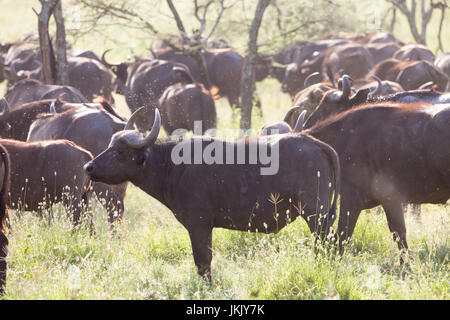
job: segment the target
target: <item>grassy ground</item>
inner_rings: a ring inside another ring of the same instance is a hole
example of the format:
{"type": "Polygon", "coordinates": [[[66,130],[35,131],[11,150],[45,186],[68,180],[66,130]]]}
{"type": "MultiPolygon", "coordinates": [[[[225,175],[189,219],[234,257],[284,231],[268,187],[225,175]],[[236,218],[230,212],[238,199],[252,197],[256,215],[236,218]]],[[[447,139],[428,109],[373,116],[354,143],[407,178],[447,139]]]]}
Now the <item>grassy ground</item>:
{"type": "MultiPolygon", "coordinates": [[[[450,209],[447,205],[424,205],[420,222],[407,214],[408,241],[411,249],[410,258],[402,268],[399,264],[398,250],[390,234],[382,208],[378,208],[362,213],[350,244],[344,256],[335,258],[326,250],[314,250],[306,222],[297,220],[275,235],[252,234],[220,229],[213,230],[213,280],[211,284],[204,283],[196,274],[188,234],[167,208],[130,184],[125,202],[126,211],[123,222],[114,235],[109,231],[105,211],[96,201],[92,202],[96,233],[91,236],[87,224],[73,231],[63,207],[57,205],[52,211],[53,218],[50,222],[46,213],[41,217],[35,213],[10,211],[11,224],[8,280],[4,299],[450,299],[449,289],[450,209]]],[[[264,122],[280,119],[290,106],[290,98],[281,92],[276,80],[266,80],[256,88],[263,103],[263,118],[254,111],[253,128],[258,129],[264,122]]],[[[29,11],[30,3],[39,8],[38,1],[0,1],[0,7],[23,13],[19,23],[7,14],[2,20],[1,36],[12,41],[35,28],[35,14],[29,11]]],[[[238,114],[232,111],[224,99],[217,102],[219,129],[238,128],[238,114]]],[[[82,39],[78,46],[89,43],[98,52],[110,46],[109,41],[90,39],[82,39]]],[[[130,115],[123,98],[116,95],[117,107],[122,114],[130,115]]],[[[112,58],[126,54],[127,50],[122,48],[113,53],[112,58]]],[[[146,43],[134,40],[140,47],[146,43]]]]}

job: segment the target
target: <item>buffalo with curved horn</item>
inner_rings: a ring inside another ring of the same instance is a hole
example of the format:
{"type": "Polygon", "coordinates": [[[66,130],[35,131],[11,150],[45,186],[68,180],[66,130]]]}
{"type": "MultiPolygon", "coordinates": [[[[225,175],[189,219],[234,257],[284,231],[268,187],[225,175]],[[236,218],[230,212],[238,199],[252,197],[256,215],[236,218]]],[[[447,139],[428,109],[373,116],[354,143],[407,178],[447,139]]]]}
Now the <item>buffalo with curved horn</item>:
{"type": "Polygon", "coordinates": [[[183,64],[170,61],[155,59],[140,59],[133,62],[129,61],[118,64],[112,64],[105,61],[105,54],[110,50],[106,50],[102,55],[102,59],[111,69],[116,75],[115,85],[116,93],[124,95],[128,106],[133,114],[141,106],[146,106],[146,112],[136,120],[136,124],[140,131],[145,131],[149,129],[151,124],[153,111],[159,106],[159,99],[167,88],[177,83],[187,84],[194,82],[190,70],[183,64]]]}
{"type": "MultiPolygon", "coordinates": [[[[306,110],[303,110],[298,117],[295,125],[293,129],[286,120],[286,116],[284,121],[277,121],[266,124],[262,127],[260,131],[260,135],[282,134],[287,133],[296,132],[300,132],[303,130],[303,126],[306,113],[306,110]]],[[[289,119],[291,116],[290,114],[289,119]]],[[[295,108],[290,108],[293,109],[295,108]]]]}
{"type": "Polygon", "coordinates": [[[139,108],[131,117],[124,130],[114,134],[107,149],[83,167],[92,180],[112,184],[117,184],[129,181],[172,210],[177,220],[189,231],[194,259],[199,275],[211,280],[212,240],[212,228],[223,228],[251,232],[275,233],[300,216],[305,219],[312,233],[325,239],[336,217],[336,202],[339,191],[340,169],[338,156],[334,150],[320,141],[302,133],[254,137],[231,142],[205,136],[198,136],[180,141],[172,141],[160,144],[155,143],[160,128],[161,120],[158,109],[155,109],[154,121],[150,133],[145,137],[133,129],[133,124],[146,108],[139,108]],[[278,216],[274,217],[274,197],[276,197],[278,216]],[[265,159],[263,148],[271,158],[265,159]],[[253,159],[246,162],[241,159],[253,159]]]}
{"type": "MultiPolygon", "coordinates": [[[[348,101],[352,101],[353,98],[358,98],[357,102],[361,99],[367,100],[367,95],[370,90],[361,90],[361,97],[356,94],[350,99],[351,90],[352,92],[351,83],[352,79],[348,75],[344,75],[338,81],[338,89],[333,89],[326,92],[319,105],[310,114],[305,123],[305,127],[309,127],[311,124],[324,119],[331,114],[338,113],[341,109],[345,111],[348,101]],[[342,109],[334,107],[337,104],[343,104],[342,109]],[[332,105],[331,107],[327,105],[332,105]]],[[[289,109],[284,118],[284,122],[295,128],[296,123],[302,109],[304,109],[302,104],[297,104],[290,109],[289,109]]],[[[352,106],[357,101],[351,103],[352,106]]]]}
{"type": "Polygon", "coordinates": [[[306,88],[310,86],[311,85],[310,83],[311,79],[316,77],[320,75],[320,73],[319,72],[316,72],[312,73],[305,78],[304,83],[304,88],[306,88]]]}

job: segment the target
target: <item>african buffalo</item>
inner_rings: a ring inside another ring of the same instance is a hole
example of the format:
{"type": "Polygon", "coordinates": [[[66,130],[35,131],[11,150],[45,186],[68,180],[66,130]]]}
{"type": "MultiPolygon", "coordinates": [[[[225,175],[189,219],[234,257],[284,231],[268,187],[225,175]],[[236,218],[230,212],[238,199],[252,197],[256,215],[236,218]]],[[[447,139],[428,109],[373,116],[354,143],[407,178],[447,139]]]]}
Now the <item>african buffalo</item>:
{"type": "Polygon", "coordinates": [[[326,92],[321,101],[314,111],[309,115],[304,124],[304,128],[309,128],[318,122],[325,119],[334,114],[337,114],[341,112],[365,102],[366,102],[372,90],[367,88],[359,91],[353,95],[351,95],[352,91],[350,82],[350,78],[345,74],[340,80],[342,84],[341,90],[336,90],[336,89],[326,92]]]}
{"type": "MultiPolygon", "coordinates": [[[[349,108],[368,101],[368,99],[373,99],[387,95],[392,96],[393,93],[404,91],[400,85],[394,82],[386,81],[382,81],[375,76],[375,81],[369,82],[362,80],[358,81],[358,86],[354,89],[352,85],[353,80],[347,75],[345,75],[338,81],[339,89],[327,87],[327,90],[322,90],[320,96],[314,100],[310,97],[306,97],[295,104],[287,113],[284,119],[290,126],[294,126],[301,111],[304,110],[308,111],[307,115],[307,119],[304,125],[307,128],[320,121],[325,119],[330,116],[346,110],[349,108]],[[314,102],[312,110],[304,107],[308,105],[307,102],[314,102]],[[362,85],[361,81],[367,82],[362,85]],[[354,90],[356,92],[353,96],[354,90]]],[[[308,90],[312,86],[300,92],[308,90]]]]}
{"type": "Polygon", "coordinates": [[[364,46],[357,43],[349,43],[330,48],[326,51],[327,55],[323,61],[322,72],[326,72],[329,68],[328,74],[337,75],[341,73],[346,74],[355,80],[363,78],[367,75],[374,65],[374,62],[371,54],[364,46]]]}
{"type": "Polygon", "coordinates": [[[214,100],[208,91],[199,83],[187,84],[177,83],[167,88],[159,99],[159,104],[161,111],[162,123],[165,130],[169,135],[176,129],[182,128],[190,131],[194,131],[194,121],[201,121],[202,129],[201,134],[210,129],[216,128],[217,120],[215,105],[214,100]]]}
{"type": "Polygon", "coordinates": [[[147,59],[140,59],[134,62],[124,62],[117,64],[109,64],[105,59],[105,55],[107,51],[102,54],[102,60],[116,75],[116,93],[124,95],[128,106],[132,112],[143,106],[147,107],[147,113],[137,121],[137,127],[142,131],[148,130],[153,116],[152,110],[158,107],[158,101],[166,88],[177,83],[193,83],[194,79],[189,70],[184,64],[174,62],[156,59],[151,60],[147,59]]]}
{"type": "MultiPolygon", "coordinates": [[[[450,52],[445,52],[447,53],[444,53],[435,60],[434,65],[438,68],[450,78],[450,52]]],[[[449,91],[450,91],[450,80],[449,82],[446,90],[449,91]]]]}
{"type": "MultiPolygon", "coordinates": [[[[88,51],[84,51],[85,56],[71,56],[67,57],[67,67],[68,85],[78,89],[88,100],[92,100],[96,96],[100,95],[105,97],[106,99],[111,100],[112,86],[112,76],[108,69],[98,58],[91,58],[93,53],[88,51]]],[[[3,72],[9,80],[9,86],[14,84],[23,79],[31,79],[43,81],[42,64],[40,55],[31,51],[28,55],[22,58],[16,55],[9,63],[5,61],[3,68],[3,72]]]]}
{"type": "MultiPolygon", "coordinates": [[[[217,91],[211,90],[215,98],[222,97],[226,97],[230,105],[239,107],[240,87],[242,71],[245,58],[237,52],[230,49],[218,49],[204,50],[202,54],[205,60],[209,80],[201,75],[199,65],[196,60],[192,57],[169,48],[156,52],[156,58],[181,63],[187,66],[191,73],[194,81],[203,83],[208,90],[211,86],[217,91]]],[[[271,71],[271,58],[266,55],[259,55],[256,60],[255,65],[255,81],[261,81],[268,76],[271,71]]]]}
{"type": "Polygon", "coordinates": [[[91,179],[107,183],[121,183],[129,181],[171,209],[177,219],[188,231],[191,241],[194,259],[199,274],[210,280],[212,252],[212,230],[217,227],[251,232],[273,233],[278,231],[300,215],[306,220],[311,231],[325,237],[334,221],[335,215],[336,197],[339,191],[339,160],[334,150],[327,145],[307,135],[299,134],[290,134],[254,137],[231,142],[224,141],[210,137],[199,136],[181,141],[172,141],[161,144],[155,144],[160,128],[160,118],[159,111],[155,110],[154,123],[149,134],[144,138],[136,131],[132,129],[135,119],[143,109],[142,107],[132,115],[124,130],[114,135],[107,149],[84,167],[91,179]],[[271,156],[278,159],[278,170],[274,170],[272,161],[263,161],[261,150],[270,151],[271,156]],[[256,154],[256,145],[260,152],[256,154]]]}
{"type": "Polygon", "coordinates": [[[399,45],[393,42],[389,42],[387,43],[369,43],[365,45],[365,46],[370,53],[373,59],[373,63],[376,64],[384,60],[391,58],[393,58],[394,54],[400,49],[399,45]]]}
{"type": "MultiPolygon", "coordinates": [[[[384,101],[365,103],[352,108],[348,105],[352,103],[351,99],[335,99],[337,104],[346,105],[348,110],[337,114],[315,124],[304,132],[332,146],[337,152],[341,161],[342,181],[338,230],[339,246],[342,252],[343,243],[350,239],[361,210],[372,208],[381,204],[385,210],[389,227],[400,250],[407,250],[406,231],[402,207],[402,203],[445,203],[450,196],[449,149],[450,134],[448,124],[450,117],[449,106],[450,96],[435,93],[426,90],[421,92],[406,92],[395,94],[393,98],[386,97],[384,101]]],[[[356,96],[364,96],[364,93],[357,92],[356,96]]]]}
{"type": "Polygon", "coordinates": [[[303,130],[303,125],[304,119],[306,115],[306,110],[303,110],[298,117],[295,126],[293,127],[286,121],[276,121],[268,123],[263,126],[260,131],[260,136],[267,135],[277,134],[281,134],[295,132],[299,132],[303,130]]]}
{"type": "Polygon", "coordinates": [[[427,61],[433,63],[435,59],[433,52],[424,45],[416,44],[409,44],[403,46],[397,50],[392,58],[403,61],[419,61],[417,60],[427,61]]]}
{"type": "Polygon", "coordinates": [[[309,41],[303,44],[296,53],[293,57],[293,60],[291,61],[301,65],[308,62],[312,60],[321,53],[327,51],[328,49],[338,47],[342,45],[345,45],[351,42],[351,41],[344,39],[325,39],[321,40],[317,40],[309,41]]]}
{"type": "Polygon", "coordinates": [[[8,152],[5,147],[0,144],[0,162],[1,160],[0,168],[0,187],[1,185],[0,193],[0,295],[4,292],[4,288],[6,283],[7,268],[7,264],[6,259],[8,252],[8,240],[6,236],[7,230],[5,223],[7,216],[7,206],[9,190],[10,182],[10,165],[9,156],[8,152]]]}
{"type": "Polygon", "coordinates": [[[39,47],[37,44],[24,41],[19,41],[10,45],[7,52],[3,57],[3,61],[1,61],[2,73],[5,78],[8,79],[8,87],[19,81],[28,77],[33,73],[33,77],[38,77],[36,70],[41,67],[41,57],[39,47]]]}
{"type": "Polygon", "coordinates": [[[395,37],[395,36],[390,33],[382,32],[377,32],[379,33],[372,34],[369,38],[367,42],[368,43],[395,43],[401,46],[404,44],[395,37]]]}
{"type": "MultiPolygon", "coordinates": [[[[306,110],[308,116],[312,113],[319,104],[325,93],[334,88],[334,84],[329,82],[322,82],[310,85],[308,83],[308,79],[319,73],[313,73],[305,79],[304,89],[298,92],[295,96],[293,100],[293,106],[298,107],[298,110],[306,110]]],[[[287,122],[294,124],[295,120],[287,122]]],[[[296,114],[294,119],[297,119],[298,114],[296,114]]]]}
{"type": "Polygon", "coordinates": [[[90,180],[84,173],[82,169],[83,164],[93,158],[91,153],[68,140],[63,140],[32,142],[26,142],[7,139],[0,139],[0,143],[6,148],[10,156],[11,164],[11,178],[9,202],[9,207],[29,211],[40,211],[55,203],[63,202],[67,206],[71,206],[74,224],[78,223],[89,197],[90,180]]]}
{"type": "Polygon", "coordinates": [[[298,41],[290,43],[281,49],[275,54],[274,55],[274,61],[280,64],[285,65],[286,65],[295,61],[296,61],[296,56],[297,54],[306,43],[305,41],[298,41]]]}
{"type": "Polygon", "coordinates": [[[37,117],[40,114],[50,112],[51,105],[53,104],[57,112],[60,112],[67,109],[67,105],[58,100],[49,99],[45,100],[41,100],[24,104],[19,106],[14,110],[9,110],[8,104],[5,98],[0,101],[0,110],[2,110],[0,116],[0,137],[23,141],[26,141],[29,129],[32,123],[37,117]]]}
{"type": "Polygon", "coordinates": [[[354,81],[352,84],[352,88],[356,91],[363,89],[370,89],[370,97],[372,98],[376,97],[380,97],[393,94],[399,92],[403,92],[404,90],[400,84],[396,82],[387,80],[382,80],[376,76],[371,76],[372,80],[361,79],[360,81],[354,81]]]}
{"type": "Polygon", "coordinates": [[[347,74],[355,80],[366,76],[373,66],[373,60],[371,54],[361,45],[356,43],[346,42],[345,43],[330,47],[321,52],[309,59],[300,63],[292,63],[287,66],[282,86],[282,91],[287,93],[294,97],[299,91],[303,89],[306,78],[310,75],[317,72],[319,73],[322,81],[329,81],[333,82],[336,75],[343,73],[347,74]]]}
{"type": "Polygon", "coordinates": [[[427,61],[402,61],[395,59],[387,59],[374,66],[369,75],[374,75],[379,77],[380,79],[394,81],[398,83],[406,90],[412,90],[417,89],[425,83],[432,82],[436,85],[438,91],[443,91],[446,89],[449,78],[441,71],[431,63],[427,61]]]}
{"type": "Polygon", "coordinates": [[[352,93],[351,82],[350,78],[346,75],[342,78],[346,81],[339,80],[339,89],[329,86],[317,87],[320,84],[313,85],[301,91],[297,96],[303,96],[302,100],[299,97],[292,107],[288,111],[285,116],[283,121],[287,123],[289,126],[294,127],[301,112],[306,111],[306,119],[318,117],[320,113],[320,119],[324,119],[326,117],[339,111],[340,110],[334,107],[328,108],[324,111],[322,100],[326,100],[324,96],[332,97],[336,99],[340,99],[344,96],[348,96],[352,93]],[[311,96],[312,93],[319,89],[316,96],[311,96]],[[299,95],[304,92],[308,93],[308,95],[299,95]],[[315,91],[309,92],[311,88],[315,91]]]}
{"type": "Polygon", "coordinates": [[[68,51],[68,56],[79,57],[83,57],[93,59],[99,61],[97,62],[101,62],[101,58],[91,50],[74,50],[72,51],[68,51]]]}
{"type": "Polygon", "coordinates": [[[82,94],[79,90],[70,86],[50,85],[46,85],[37,80],[25,79],[18,82],[13,86],[8,89],[4,98],[8,101],[10,109],[13,110],[22,104],[39,100],[51,99],[55,99],[61,96],[65,101],[77,103],[85,103],[89,102],[82,94]]]}
{"type": "Polygon", "coordinates": [[[78,56],[76,57],[68,57],[68,82],[72,87],[76,88],[90,101],[97,96],[102,95],[110,102],[112,98],[112,76],[108,68],[99,61],[95,59],[78,56]]]}
{"type": "MultiPolygon", "coordinates": [[[[126,123],[123,118],[118,115],[111,109],[101,107],[97,104],[87,104],[79,105],[70,103],[61,108],[73,107],[61,113],[41,115],[37,120],[33,122],[29,130],[27,141],[36,141],[58,139],[66,139],[72,141],[81,147],[89,151],[95,156],[102,152],[108,145],[112,135],[116,132],[123,130],[126,123]]],[[[93,188],[96,195],[107,209],[109,222],[112,223],[117,220],[122,218],[124,209],[124,200],[126,189],[126,184],[116,185],[109,185],[98,183],[93,188]]]]}
{"type": "MultiPolygon", "coordinates": [[[[367,85],[359,87],[356,93],[351,96],[351,79],[345,75],[339,80],[342,84],[341,90],[331,90],[326,93],[318,106],[305,122],[304,127],[309,128],[321,121],[329,117],[364,103],[396,102],[411,103],[428,103],[439,104],[450,103],[450,96],[442,93],[429,90],[397,91],[380,95],[377,93],[383,90],[382,86],[384,81],[377,80],[378,84],[378,88],[373,88],[367,85]]],[[[294,118],[288,116],[297,113],[302,109],[293,107],[286,115],[285,117],[292,126],[295,122],[294,118]]]]}

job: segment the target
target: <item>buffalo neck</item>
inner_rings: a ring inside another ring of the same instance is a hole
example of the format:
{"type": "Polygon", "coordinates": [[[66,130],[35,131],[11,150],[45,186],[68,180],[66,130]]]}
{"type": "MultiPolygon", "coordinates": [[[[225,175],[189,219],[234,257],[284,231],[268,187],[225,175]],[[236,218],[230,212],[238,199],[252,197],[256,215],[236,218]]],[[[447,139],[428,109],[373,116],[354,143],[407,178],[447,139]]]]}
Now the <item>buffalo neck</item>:
{"type": "Polygon", "coordinates": [[[147,158],[144,164],[138,171],[135,177],[130,181],[135,185],[165,205],[170,208],[170,193],[172,189],[170,182],[177,183],[176,177],[173,177],[175,166],[171,159],[171,153],[173,148],[176,143],[174,142],[167,142],[160,144],[156,144],[145,150],[147,158]]]}
{"type": "Polygon", "coordinates": [[[331,122],[327,123],[320,122],[305,130],[303,132],[308,134],[332,146],[336,146],[336,139],[338,138],[339,132],[340,123],[336,121],[331,122]]]}

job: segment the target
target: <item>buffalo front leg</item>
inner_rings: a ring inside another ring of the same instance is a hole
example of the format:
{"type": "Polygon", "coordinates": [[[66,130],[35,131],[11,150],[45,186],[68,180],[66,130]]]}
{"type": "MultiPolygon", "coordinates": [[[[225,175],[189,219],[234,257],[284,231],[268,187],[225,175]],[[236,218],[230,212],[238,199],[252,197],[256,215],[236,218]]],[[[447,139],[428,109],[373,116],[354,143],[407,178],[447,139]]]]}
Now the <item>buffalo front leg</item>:
{"type": "Polygon", "coordinates": [[[106,209],[108,214],[108,221],[111,227],[116,221],[120,222],[123,216],[124,208],[124,199],[127,185],[126,183],[118,185],[109,185],[102,183],[96,183],[93,189],[99,200],[106,209]]]}
{"type": "Polygon", "coordinates": [[[344,245],[349,242],[351,238],[361,211],[361,209],[355,209],[342,211],[342,208],[341,210],[338,223],[338,232],[337,230],[338,238],[338,243],[339,253],[342,254],[344,250],[344,245]]]}
{"type": "Polygon", "coordinates": [[[0,229],[0,295],[3,294],[6,283],[7,268],[7,264],[6,260],[8,249],[8,240],[2,231],[0,229]]]}
{"type": "Polygon", "coordinates": [[[383,207],[385,211],[386,216],[389,228],[393,236],[394,241],[396,242],[400,251],[400,264],[404,264],[405,255],[408,251],[408,247],[406,237],[406,228],[405,223],[404,214],[401,203],[395,202],[389,202],[387,203],[383,203],[383,207]]]}
{"type": "Polygon", "coordinates": [[[351,238],[361,211],[363,207],[359,201],[355,201],[358,199],[358,194],[355,190],[351,189],[345,190],[343,187],[343,193],[341,191],[340,206],[337,235],[339,253],[342,254],[344,250],[344,246],[351,238]]]}
{"type": "Polygon", "coordinates": [[[194,260],[199,275],[203,277],[206,281],[211,281],[211,271],[212,249],[212,227],[208,225],[204,224],[196,224],[195,226],[191,226],[188,230],[191,242],[194,260]]]}
{"type": "Polygon", "coordinates": [[[227,96],[227,99],[231,108],[234,109],[238,109],[240,108],[239,99],[239,94],[231,94],[227,96]]]}

